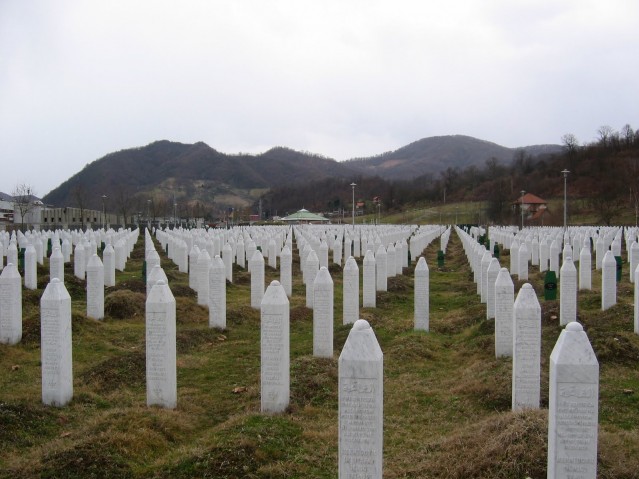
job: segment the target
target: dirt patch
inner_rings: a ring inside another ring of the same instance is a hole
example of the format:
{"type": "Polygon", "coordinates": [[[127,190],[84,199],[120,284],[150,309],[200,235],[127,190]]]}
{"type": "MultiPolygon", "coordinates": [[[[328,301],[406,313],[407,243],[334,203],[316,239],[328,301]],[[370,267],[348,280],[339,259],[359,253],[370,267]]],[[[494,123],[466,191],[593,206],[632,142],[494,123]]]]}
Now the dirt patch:
{"type": "Polygon", "coordinates": [[[127,353],[107,359],[79,375],[79,379],[99,392],[106,393],[124,387],[142,388],[145,385],[146,375],[145,351],[136,351],[127,353]]]}
{"type": "Polygon", "coordinates": [[[116,291],[126,290],[139,293],[146,295],[146,286],[145,282],[141,279],[131,279],[117,283],[115,286],[106,288],[106,292],[109,293],[116,291]]]}
{"type": "Polygon", "coordinates": [[[291,408],[302,407],[308,404],[313,405],[319,405],[328,404],[332,407],[337,407],[337,395],[338,373],[337,360],[333,358],[318,358],[311,356],[303,356],[295,359],[291,363],[291,408]]]}
{"type": "Polygon", "coordinates": [[[51,436],[56,429],[56,417],[50,409],[45,409],[44,406],[33,406],[29,404],[0,402],[0,445],[2,448],[13,447],[26,447],[31,446],[45,438],[51,436]]]}
{"type": "Polygon", "coordinates": [[[175,296],[173,297],[195,298],[197,297],[197,292],[185,285],[177,284],[179,285],[170,285],[171,292],[175,296]]]}
{"type": "Polygon", "coordinates": [[[145,314],[145,305],[146,297],[141,293],[124,289],[111,292],[105,296],[105,315],[113,319],[143,319],[145,314]]]}
{"type": "Polygon", "coordinates": [[[290,309],[290,323],[301,321],[312,321],[313,315],[313,310],[304,306],[297,306],[290,309]]]}
{"type": "Polygon", "coordinates": [[[190,329],[186,330],[180,329],[176,334],[176,345],[178,354],[184,354],[204,344],[213,346],[221,343],[218,339],[221,333],[220,330],[212,328],[208,328],[206,329],[190,329]]]}
{"type": "Polygon", "coordinates": [[[76,445],[72,448],[48,454],[44,457],[40,477],[45,478],[100,478],[107,477],[128,478],[133,477],[132,470],[120,453],[112,446],[95,440],[94,442],[85,442],[76,445]]]}
{"type": "Polygon", "coordinates": [[[457,432],[426,445],[422,452],[425,456],[414,460],[415,466],[406,468],[405,473],[406,477],[425,477],[455,479],[476,479],[485,478],[502,479],[531,477],[536,478],[546,477],[547,461],[546,457],[547,445],[547,410],[531,410],[520,413],[502,413],[470,425],[457,432]]]}
{"type": "Polygon", "coordinates": [[[209,316],[208,308],[197,304],[192,298],[178,297],[175,298],[176,302],[176,320],[178,324],[191,323],[199,323],[208,322],[209,316]]]}
{"type": "Polygon", "coordinates": [[[413,291],[414,287],[413,282],[411,278],[405,275],[400,275],[388,278],[387,283],[387,287],[388,291],[395,292],[408,292],[413,291]]]}
{"type": "Polygon", "coordinates": [[[240,306],[236,307],[227,309],[227,324],[238,325],[248,322],[252,322],[259,325],[260,321],[260,311],[252,308],[249,306],[240,306]]]}
{"type": "Polygon", "coordinates": [[[258,477],[257,472],[262,463],[256,455],[257,447],[255,443],[246,439],[243,444],[236,446],[218,447],[212,448],[202,454],[190,457],[156,475],[157,478],[190,478],[194,477],[209,478],[245,478],[249,479],[258,477]]]}

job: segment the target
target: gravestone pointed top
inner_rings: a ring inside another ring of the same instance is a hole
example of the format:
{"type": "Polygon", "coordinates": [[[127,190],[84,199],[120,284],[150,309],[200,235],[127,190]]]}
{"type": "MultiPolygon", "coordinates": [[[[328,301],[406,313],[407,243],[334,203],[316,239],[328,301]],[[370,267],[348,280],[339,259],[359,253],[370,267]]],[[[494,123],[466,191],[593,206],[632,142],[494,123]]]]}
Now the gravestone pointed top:
{"type": "Polygon", "coordinates": [[[362,319],[358,319],[354,324],[352,329],[355,331],[361,331],[366,330],[371,328],[370,324],[366,320],[362,319]]]}
{"type": "Polygon", "coordinates": [[[565,329],[568,331],[572,331],[577,332],[583,331],[583,327],[580,323],[576,322],[570,322],[566,327],[565,329]]]}

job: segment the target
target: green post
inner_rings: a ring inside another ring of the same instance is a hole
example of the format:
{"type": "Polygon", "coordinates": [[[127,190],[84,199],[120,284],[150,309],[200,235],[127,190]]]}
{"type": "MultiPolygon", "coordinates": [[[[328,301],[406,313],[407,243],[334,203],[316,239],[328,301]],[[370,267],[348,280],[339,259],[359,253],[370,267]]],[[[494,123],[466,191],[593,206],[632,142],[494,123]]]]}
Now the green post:
{"type": "Polygon", "coordinates": [[[25,265],[25,248],[20,248],[18,252],[18,268],[20,273],[24,275],[25,265]]]}
{"type": "Polygon", "coordinates": [[[442,250],[438,250],[437,255],[437,259],[438,267],[440,268],[444,267],[445,256],[443,251],[442,250]]]}
{"type": "Polygon", "coordinates": [[[50,257],[52,253],[52,240],[50,237],[47,241],[47,257],[50,257]]]}
{"type": "Polygon", "coordinates": [[[556,300],[557,296],[557,282],[556,273],[553,271],[547,271],[545,275],[544,284],[544,300],[556,300]]]}
{"type": "Polygon", "coordinates": [[[146,271],[147,267],[146,260],[143,261],[142,272],[142,278],[145,284],[146,284],[147,280],[146,271]]]}
{"type": "Polygon", "coordinates": [[[500,258],[500,249],[498,245],[499,244],[495,244],[494,249],[494,257],[498,259],[500,258]]]}

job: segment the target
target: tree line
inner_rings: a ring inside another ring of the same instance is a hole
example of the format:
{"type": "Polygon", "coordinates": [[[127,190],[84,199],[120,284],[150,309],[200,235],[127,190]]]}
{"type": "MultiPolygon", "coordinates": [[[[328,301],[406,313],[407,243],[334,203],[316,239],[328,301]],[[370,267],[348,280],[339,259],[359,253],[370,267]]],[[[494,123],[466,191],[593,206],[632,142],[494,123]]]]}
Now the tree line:
{"type": "MultiPolygon", "coordinates": [[[[383,212],[399,211],[411,206],[436,205],[460,201],[485,201],[487,221],[504,224],[518,221],[511,207],[523,190],[546,199],[563,197],[564,183],[562,171],[569,170],[567,181],[571,198],[579,200],[579,204],[593,212],[600,223],[611,224],[626,209],[632,210],[639,221],[639,132],[626,123],[618,132],[608,125],[599,127],[596,141],[581,144],[575,135],[568,133],[561,137],[563,149],[561,153],[532,156],[522,149],[515,150],[511,162],[502,162],[493,157],[486,159],[483,165],[462,168],[450,167],[436,174],[426,173],[409,180],[386,180],[378,176],[372,177],[359,176],[348,180],[332,178],[286,185],[273,188],[261,197],[264,217],[292,213],[303,207],[311,211],[329,213],[342,210],[348,212],[352,207],[352,182],[356,183],[355,202],[364,204],[370,214],[376,206],[372,199],[379,197],[383,212]]],[[[257,212],[257,201],[253,207],[257,212]]]]}

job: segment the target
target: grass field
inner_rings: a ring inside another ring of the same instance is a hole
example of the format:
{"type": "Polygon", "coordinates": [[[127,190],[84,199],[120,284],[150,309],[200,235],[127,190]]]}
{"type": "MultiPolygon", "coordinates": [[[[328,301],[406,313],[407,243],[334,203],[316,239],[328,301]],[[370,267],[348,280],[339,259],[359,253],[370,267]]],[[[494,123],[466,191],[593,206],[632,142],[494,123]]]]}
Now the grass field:
{"type": "MultiPolygon", "coordinates": [[[[0,345],[0,477],[83,478],[87,477],[162,478],[337,478],[337,359],[350,328],[342,325],[341,268],[330,267],[335,285],[335,311],[334,358],[312,358],[312,311],[305,307],[305,291],[299,276],[299,258],[294,256],[294,282],[291,303],[291,405],[284,415],[262,415],[259,411],[259,339],[260,313],[250,308],[250,276],[236,267],[233,284],[227,284],[227,330],[209,330],[207,310],[199,305],[185,275],[163,256],[161,260],[177,302],[177,353],[178,407],[174,411],[146,407],[145,378],[143,243],[140,239],[124,273],[117,273],[117,286],[106,290],[106,320],[99,322],[86,318],[84,283],[73,278],[71,269],[66,270],[66,283],[73,302],[73,350],[74,400],[64,409],[41,405],[39,329],[39,299],[48,279],[48,263],[39,268],[39,290],[23,292],[24,336],[19,346],[0,345]]],[[[404,270],[404,275],[389,279],[389,291],[377,295],[377,308],[362,308],[360,316],[371,323],[384,353],[384,478],[546,478],[548,359],[559,333],[557,301],[542,301],[542,275],[533,267],[529,277],[542,304],[542,410],[511,413],[511,360],[494,358],[494,321],[487,321],[459,240],[453,232],[444,268],[436,268],[437,240],[424,252],[431,270],[430,333],[413,332],[413,267],[404,270]]],[[[633,332],[633,288],[625,272],[618,288],[618,304],[605,312],[600,311],[600,273],[593,272],[593,292],[579,292],[579,319],[585,327],[601,365],[599,452],[599,478],[639,478],[639,338],[633,332]]],[[[266,283],[279,278],[279,272],[266,267],[266,283]]]]}

